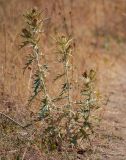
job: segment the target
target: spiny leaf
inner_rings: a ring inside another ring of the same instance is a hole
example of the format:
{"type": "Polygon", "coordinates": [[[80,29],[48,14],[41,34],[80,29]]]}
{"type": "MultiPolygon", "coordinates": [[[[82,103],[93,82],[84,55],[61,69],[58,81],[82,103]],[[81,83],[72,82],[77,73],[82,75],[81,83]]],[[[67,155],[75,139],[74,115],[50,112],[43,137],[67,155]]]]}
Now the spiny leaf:
{"type": "Polygon", "coordinates": [[[64,96],[59,96],[55,98],[51,101],[56,102],[62,100],[68,97],[66,96],[62,97],[64,96]]]}
{"type": "Polygon", "coordinates": [[[64,76],[66,74],[64,73],[62,74],[58,74],[54,80],[55,81],[64,76]]]}
{"type": "Polygon", "coordinates": [[[27,41],[22,42],[21,46],[20,44],[19,47],[21,49],[29,44],[29,41],[25,40],[27,41]]]}
{"type": "Polygon", "coordinates": [[[22,35],[21,36],[25,38],[31,38],[32,36],[32,34],[28,29],[24,28],[23,30],[22,28],[22,35]]]}
{"type": "Polygon", "coordinates": [[[41,91],[40,89],[38,92],[30,97],[28,101],[28,107],[30,105],[35,98],[41,91]]]}
{"type": "Polygon", "coordinates": [[[69,87],[69,84],[68,83],[64,83],[62,89],[62,90],[59,96],[62,96],[66,91],[69,87]]]}
{"type": "Polygon", "coordinates": [[[49,106],[47,98],[43,99],[42,102],[40,111],[39,115],[41,119],[42,117],[42,119],[47,117],[49,113],[49,106]]]}
{"type": "Polygon", "coordinates": [[[35,95],[37,94],[41,86],[41,80],[38,74],[36,78],[34,81],[33,88],[35,89],[33,91],[35,95]]]}
{"type": "Polygon", "coordinates": [[[27,68],[31,65],[34,59],[34,57],[30,55],[27,57],[27,61],[24,68],[22,69],[24,69],[23,74],[27,68]]]}

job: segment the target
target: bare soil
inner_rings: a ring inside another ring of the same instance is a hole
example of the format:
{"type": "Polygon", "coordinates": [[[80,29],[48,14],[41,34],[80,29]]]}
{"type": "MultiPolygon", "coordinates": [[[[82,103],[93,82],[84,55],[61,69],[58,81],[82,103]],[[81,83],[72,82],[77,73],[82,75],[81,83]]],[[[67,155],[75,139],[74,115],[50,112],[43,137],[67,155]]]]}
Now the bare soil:
{"type": "MultiPolygon", "coordinates": [[[[110,68],[106,69],[106,73],[104,73],[102,82],[103,82],[104,89],[103,89],[108,97],[107,101],[107,105],[105,105],[102,123],[101,124],[100,133],[101,135],[105,141],[105,146],[104,143],[98,146],[99,153],[102,160],[125,160],[126,158],[126,69],[126,58],[123,54],[120,58],[116,58],[115,61],[110,68]]],[[[111,57],[111,61],[112,63],[112,59],[111,57]]]]}

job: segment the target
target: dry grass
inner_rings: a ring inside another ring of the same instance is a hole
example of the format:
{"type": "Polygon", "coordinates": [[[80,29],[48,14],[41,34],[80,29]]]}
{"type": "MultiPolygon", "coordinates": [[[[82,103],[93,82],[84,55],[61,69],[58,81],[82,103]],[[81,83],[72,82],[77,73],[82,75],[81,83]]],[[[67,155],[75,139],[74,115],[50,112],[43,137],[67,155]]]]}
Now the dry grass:
{"type": "MultiPolygon", "coordinates": [[[[125,45],[126,41],[126,33],[125,29],[126,21],[126,0],[93,0],[82,0],[74,1],[71,6],[72,0],[27,0],[23,0],[19,2],[19,0],[0,0],[0,35],[1,39],[0,52],[0,111],[5,113],[20,123],[24,125],[34,118],[34,113],[39,110],[35,105],[30,108],[26,107],[27,100],[31,91],[28,88],[30,74],[27,71],[24,77],[22,73],[22,67],[24,63],[24,52],[28,52],[28,50],[24,51],[19,51],[18,46],[21,40],[19,35],[23,24],[22,14],[29,8],[36,6],[43,10],[45,17],[49,17],[52,19],[47,20],[45,29],[46,35],[43,39],[45,46],[41,46],[46,54],[50,55],[54,48],[49,49],[48,45],[51,46],[49,34],[54,34],[56,29],[60,32],[64,32],[67,34],[72,34],[74,37],[76,42],[75,53],[75,59],[79,59],[73,62],[78,65],[78,74],[88,69],[93,68],[97,70],[98,74],[98,85],[103,95],[109,97],[108,104],[104,111],[101,112],[103,119],[102,123],[103,127],[97,132],[101,134],[93,143],[93,154],[89,157],[91,150],[83,154],[78,154],[78,159],[98,159],[102,160],[107,159],[117,160],[126,158],[124,139],[125,139],[124,129],[126,125],[124,122],[125,120],[125,91],[126,93],[125,84],[125,75],[126,49],[125,45]],[[67,23],[67,26],[62,24],[67,23]],[[64,16],[66,20],[64,23],[64,16]],[[30,112],[26,111],[30,110],[30,112]]],[[[10,122],[5,120],[5,125],[6,131],[1,138],[1,147],[0,151],[2,154],[1,159],[5,156],[7,160],[15,159],[18,155],[22,158],[24,155],[24,159],[38,159],[36,160],[47,158],[43,153],[39,151],[37,146],[33,144],[31,149],[26,141],[29,137],[26,132],[19,127],[13,126],[10,122]],[[16,127],[16,134],[14,131],[16,127]]],[[[49,155],[48,159],[66,159],[66,157],[60,158],[63,156],[58,153],[54,153],[54,155],[49,155]]],[[[39,128],[34,127],[30,129],[30,135],[33,135],[34,130],[39,128]]],[[[53,57],[46,60],[52,63],[53,57]]]]}

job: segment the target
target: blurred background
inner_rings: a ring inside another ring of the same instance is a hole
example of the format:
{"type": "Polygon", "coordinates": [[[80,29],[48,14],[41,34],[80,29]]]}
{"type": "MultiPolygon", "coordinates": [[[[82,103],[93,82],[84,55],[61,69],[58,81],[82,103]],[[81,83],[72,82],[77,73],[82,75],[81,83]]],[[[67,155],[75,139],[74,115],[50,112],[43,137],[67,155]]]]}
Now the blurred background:
{"type": "Polygon", "coordinates": [[[5,92],[14,96],[20,96],[20,100],[21,99],[26,96],[26,76],[22,76],[22,72],[21,70],[24,63],[23,60],[24,54],[22,57],[21,51],[18,50],[18,46],[20,43],[20,36],[21,30],[24,25],[24,20],[22,15],[29,9],[36,6],[43,11],[44,17],[48,19],[45,23],[45,31],[46,35],[43,44],[46,50],[47,46],[48,37],[56,31],[60,33],[64,33],[72,36],[75,40],[76,46],[75,57],[77,57],[77,62],[80,67],[84,69],[88,66],[97,68],[100,63],[116,63],[114,59],[120,57],[124,56],[126,51],[125,49],[126,37],[126,0],[20,0],[0,0],[0,35],[1,39],[0,52],[0,77],[1,89],[4,89],[5,92]],[[107,56],[112,57],[108,60],[107,56]],[[98,65],[96,61],[100,61],[98,65]]]}
{"type": "MultiPolygon", "coordinates": [[[[88,67],[93,67],[97,70],[104,66],[98,66],[102,63],[109,63],[106,65],[112,65],[118,61],[121,56],[125,57],[126,53],[126,49],[125,45],[126,41],[126,0],[21,0],[0,0],[0,35],[1,39],[0,52],[0,77],[1,89],[7,93],[11,95],[20,97],[20,100],[27,96],[27,91],[26,76],[22,76],[22,66],[24,65],[24,61],[22,53],[23,52],[18,50],[18,46],[21,42],[20,37],[21,30],[24,26],[24,20],[22,15],[29,9],[36,6],[43,11],[43,16],[48,19],[45,22],[45,31],[46,35],[44,38],[44,43],[42,44],[45,50],[49,50],[48,49],[49,36],[56,32],[60,33],[64,33],[73,37],[75,41],[75,53],[74,53],[76,61],[79,67],[79,71],[86,69],[88,67]]],[[[103,68],[103,72],[105,72],[103,68]]]]}

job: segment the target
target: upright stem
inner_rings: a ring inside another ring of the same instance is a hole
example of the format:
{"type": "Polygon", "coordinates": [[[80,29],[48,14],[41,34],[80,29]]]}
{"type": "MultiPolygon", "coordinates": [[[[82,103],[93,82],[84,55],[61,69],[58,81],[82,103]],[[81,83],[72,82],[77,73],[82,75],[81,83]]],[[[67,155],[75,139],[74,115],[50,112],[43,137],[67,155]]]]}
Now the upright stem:
{"type": "Polygon", "coordinates": [[[36,45],[33,47],[34,51],[34,52],[36,56],[37,67],[38,67],[40,79],[41,79],[41,82],[42,86],[41,84],[44,94],[45,98],[47,98],[48,97],[47,92],[46,86],[44,78],[45,74],[44,76],[44,71],[41,66],[40,62],[39,58],[40,60],[39,56],[39,52],[38,49],[39,49],[37,45],[36,45]]]}
{"type": "Polygon", "coordinates": [[[68,101],[69,107],[70,109],[71,104],[70,91],[70,85],[69,80],[68,67],[68,63],[66,58],[64,65],[65,76],[65,80],[68,86],[67,93],[68,97],[68,101]]]}
{"type": "Polygon", "coordinates": [[[66,126],[67,128],[67,133],[70,137],[71,132],[70,134],[70,123],[72,115],[71,114],[71,103],[70,90],[69,74],[68,71],[69,73],[68,66],[69,63],[68,62],[68,57],[67,56],[70,56],[68,55],[67,55],[66,50],[64,54],[66,55],[65,61],[64,62],[64,67],[65,77],[65,81],[68,86],[67,85],[68,88],[67,89],[68,103],[68,113],[69,113],[68,117],[68,121],[66,125],[68,126],[66,126]]]}
{"type": "Polygon", "coordinates": [[[41,85],[44,95],[45,99],[49,100],[48,101],[48,103],[49,103],[54,107],[56,108],[55,104],[53,103],[51,98],[50,97],[47,92],[47,88],[44,78],[45,76],[44,71],[40,62],[40,57],[39,48],[37,44],[34,46],[33,45],[33,50],[36,57],[36,61],[39,72],[40,79],[41,81],[41,85]]]}

